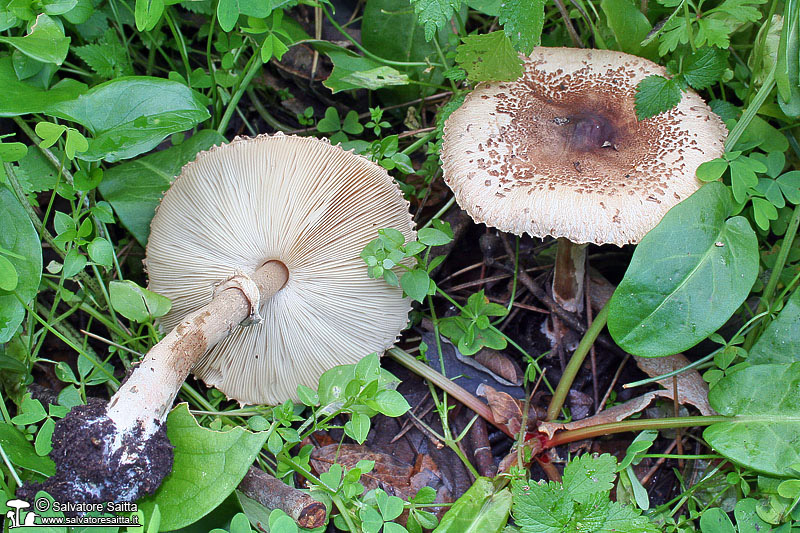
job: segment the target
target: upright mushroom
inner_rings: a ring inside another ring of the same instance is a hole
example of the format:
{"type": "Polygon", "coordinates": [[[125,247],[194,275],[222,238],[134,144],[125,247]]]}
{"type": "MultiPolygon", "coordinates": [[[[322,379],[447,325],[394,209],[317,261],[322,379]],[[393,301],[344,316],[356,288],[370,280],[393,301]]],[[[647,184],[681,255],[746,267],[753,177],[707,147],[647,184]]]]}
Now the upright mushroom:
{"type": "Polygon", "coordinates": [[[162,424],[180,386],[190,371],[243,404],[276,404],[295,397],[297,383],[315,387],[320,374],[335,365],[357,362],[364,355],[389,348],[406,324],[410,303],[400,289],[368,277],[360,252],[380,228],[395,228],[411,239],[415,234],[407,203],[387,172],[368,160],[323,141],[279,134],[235,141],[203,153],[185,167],[166,194],[152,222],[146,261],[152,289],[172,298],[172,309],[161,321],[171,331],[146,356],[105,407],[97,404],[74,410],[56,428],[53,453],[59,472],[44,486],[54,497],[72,501],[132,501],[156,488],[171,468],[170,447],[162,424]]]}
{"type": "Polygon", "coordinates": [[[554,299],[567,310],[577,312],[582,308],[582,290],[586,243],[636,244],[670,208],[693,193],[701,184],[694,175],[700,163],[721,156],[727,132],[724,125],[696,93],[688,90],[674,109],[641,121],[637,119],[633,102],[638,82],[651,74],[666,75],[665,68],[642,58],[614,51],[539,47],[525,60],[523,76],[514,82],[481,83],[445,122],[442,155],[444,176],[458,203],[474,220],[519,235],[526,233],[536,237],[554,236],[559,240],[553,284],[554,299]]]}

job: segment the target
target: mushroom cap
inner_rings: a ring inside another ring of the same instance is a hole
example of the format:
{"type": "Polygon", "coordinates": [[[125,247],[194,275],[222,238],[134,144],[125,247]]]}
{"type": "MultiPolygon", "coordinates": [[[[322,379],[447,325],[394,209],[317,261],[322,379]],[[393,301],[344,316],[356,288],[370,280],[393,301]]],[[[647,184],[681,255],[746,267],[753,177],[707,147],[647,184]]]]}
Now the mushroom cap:
{"type": "Polygon", "coordinates": [[[625,244],[638,242],[670,208],[702,186],[694,175],[699,164],[722,155],[727,131],[723,123],[694,91],[687,91],[675,108],[639,122],[635,114],[634,99],[638,82],[651,74],[666,75],[664,68],[648,60],[616,51],[539,47],[525,61],[523,77],[511,82],[480,83],[445,123],[442,156],[444,176],[458,203],[474,220],[519,235],[564,237],[576,243],[625,244]]]}
{"type": "Polygon", "coordinates": [[[288,399],[297,399],[296,386],[300,384],[316,389],[319,376],[333,366],[358,362],[364,355],[389,348],[406,325],[410,302],[399,287],[388,286],[383,279],[370,279],[360,253],[382,227],[398,229],[408,240],[415,236],[408,204],[386,170],[365,158],[314,138],[279,135],[242,138],[199,154],[195,160],[186,165],[164,197],[152,222],[146,258],[150,289],[171,298],[173,308],[160,320],[163,328],[174,328],[184,316],[210,302],[215,285],[240,272],[250,275],[267,260],[281,260],[289,271],[289,281],[271,298],[260,302],[261,323],[237,328],[198,362],[192,373],[244,404],[278,404],[288,399]]]}

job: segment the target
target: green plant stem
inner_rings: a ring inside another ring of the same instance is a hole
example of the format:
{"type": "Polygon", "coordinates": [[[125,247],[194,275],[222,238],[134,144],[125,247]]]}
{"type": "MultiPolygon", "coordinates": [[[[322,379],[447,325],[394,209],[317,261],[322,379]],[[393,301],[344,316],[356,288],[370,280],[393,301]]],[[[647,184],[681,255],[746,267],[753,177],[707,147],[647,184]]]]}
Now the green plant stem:
{"type": "MultiPolygon", "coordinates": [[[[787,259],[790,252],[800,224],[800,204],[795,206],[790,222],[784,235],[784,238],[774,266],[757,308],[757,314],[762,313],[772,306],[772,298],[779,281],[787,259]]],[[[752,346],[764,327],[751,330],[747,337],[743,346],[744,350],[749,350],[752,346]]]]}
{"type": "Polygon", "coordinates": [[[444,205],[444,206],[437,211],[420,229],[428,228],[433,222],[433,220],[438,220],[442,216],[454,205],[455,201],[455,197],[453,195],[444,205]]]}
{"type": "Polygon", "coordinates": [[[256,94],[252,87],[248,87],[246,91],[254,107],[263,120],[270,126],[279,131],[287,132],[292,130],[291,127],[281,122],[276,118],[270,114],[256,94]]]}
{"type": "MultiPolygon", "coordinates": [[[[409,62],[395,61],[383,58],[374,54],[368,50],[360,43],[351,37],[335,20],[329,13],[324,5],[320,2],[320,7],[328,20],[337,30],[359,50],[367,57],[384,64],[392,66],[409,67],[417,66],[420,67],[443,66],[435,63],[419,62],[409,62]]],[[[309,40],[304,41],[309,43],[309,40]]],[[[320,41],[324,42],[328,41],[320,41]]]]}
{"type": "Polygon", "coordinates": [[[725,142],[725,147],[726,151],[734,149],[737,142],[759,110],[775,86],[775,67],[773,66],[764,81],[761,87],[756,94],[739,120],[730,132],[725,142]]]}
{"type": "Polygon", "coordinates": [[[392,347],[386,353],[403,366],[432,383],[461,402],[483,418],[497,427],[511,438],[514,438],[507,427],[495,421],[491,410],[488,406],[473,395],[449,379],[412,356],[400,348],[392,347]]]}
{"type": "Polygon", "coordinates": [[[607,303],[597,315],[591,325],[587,330],[564,371],[549,405],[546,420],[549,421],[555,420],[562,408],[573,382],[593,344],[606,324],[608,315],[608,306],[607,303]]]}
{"type": "Polygon", "coordinates": [[[119,383],[113,375],[94,358],[86,353],[80,346],[76,344],[42,318],[17,295],[18,301],[25,307],[26,311],[32,315],[41,325],[80,355],[88,359],[92,364],[109,378],[109,382],[114,392],[118,388],[119,383]]]}
{"type": "Polygon", "coordinates": [[[184,64],[186,80],[189,80],[191,73],[191,69],[185,40],[178,26],[173,21],[172,11],[170,7],[166,7],[164,11],[164,17],[172,33],[174,38],[178,45],[178,50],[184,64]]]}
{"type": "Polygon", "coordinates": [[[241,98],[251,81],[260,70],[262,66],[260,56],[260,52],[258,48],[254,48],[254,51],[246,67],[246,73],[236,91],[231,98],[217,128],[218,133],[224,135],[230,120],[241,98]]]}
{"type": "Polygon", "coordinates": [[[630,420],[559,432],[547,443],[548,447],[553,447],[572,442],[616,433],[647,430],[671,429],[675,428],[705,426],[720,422],[730,421],[735,419],[750,418],[756,419],[760,417],[730,417],[719,415],[713,416],[695,416],[638,420],[630,420]]]}
{"type": "Polygon", "coordinates": [[[408,155],[414,152],[435,136],[436,132],[432,131],[427,133],[402,150],[401,153],[408,155]]]}

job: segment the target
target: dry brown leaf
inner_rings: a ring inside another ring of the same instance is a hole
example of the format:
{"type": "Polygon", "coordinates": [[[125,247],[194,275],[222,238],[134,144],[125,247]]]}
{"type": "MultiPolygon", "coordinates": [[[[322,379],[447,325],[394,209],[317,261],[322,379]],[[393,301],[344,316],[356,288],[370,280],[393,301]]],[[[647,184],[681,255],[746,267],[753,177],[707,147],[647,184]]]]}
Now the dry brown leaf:
{"type": "MultiPolygon", "coordinates": [[[[692,369],[676,375],[678,395],[677,401],[681,404],[690,404],[697,408],[703,415],[708,416],[717,414],[708,402],[708,386],[697,370],[692,369]]],[[[691,362],[681,354],[676,354],[667,357],[649,358],[634,356],[638,367],[650,377],[656,377],[687,366],[691,362]]],[[[673,384],[673,377],[657,381],[671,394],[667,397],[672,398],[673,384]]]]}
{"type": "Polygon", "coordinates": [[[508,394],[504,392],[495,390],[490,386],[482,383],[477,387],[476,392],[478,396],[486,398],[493,415],[495,422],[506,426],[512,435],[516,435],[520,431],[522,416],[522,409],[519,401],[508,394]]]}
{"type": "Polygon", "coordinates": [[[354,467],[361,460],[370,460],[375,462],[375,466],[371,472],[362,475],[360,481],[367,490],[381,488],[389,494],[408,500],[413,497],[422,486],[430,485],[436,487],[442,484],[436,464],[430,457],[424,454],[420,454],[415,465],[409,465],[388,454],[377,452],[364,445],[336,444],[313,449],[310,461],[317,473],[327,472],[333,463],[338,463],[349,469],[354,467]]]}
{"type": "Polygon", "coordinates": [[[643,410],[651,403],[653,399],[659,396],[672,397],[671,391],[653,391],[632,399],[622,404],[616,405],[610,408],[606,409],[594,416],[573,422],[567,423],[545,422],[540,423],[538,427],[539,431],[546,433],[551,439],[557,431],[578,429],[616,422],[620,421],[634,414],[643,410]]]}

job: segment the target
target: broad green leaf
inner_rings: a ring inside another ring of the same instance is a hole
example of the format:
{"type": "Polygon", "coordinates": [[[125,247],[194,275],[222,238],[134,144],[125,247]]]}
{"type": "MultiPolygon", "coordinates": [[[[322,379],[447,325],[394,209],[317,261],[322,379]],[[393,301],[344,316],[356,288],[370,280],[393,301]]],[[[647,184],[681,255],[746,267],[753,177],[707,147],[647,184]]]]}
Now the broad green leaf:
{"type": "Polygon", "coordinates": [[[512,493],[506,488],[496,493],[491,479],[483,477],[478,477],[475,482],[453,505],[445,514],[434,533],[489,533],[502,531],[508,519],[511,507],[512,493]]]}
{"type": "Polygon", "coordinates": [[[13,292],[0,289],[0,343],[6,342],[14,335],[24,316],[25,310],[19,299],[27,303],[37,294],[42,272],[42,249],[38,234],[22,206],[12,192],[0,184],[0,218],[3,222],[3,229],[0,233],[0,248],[12,254],[5,253],[4,257],[15,269],[17,276],[17,282],[13,292]]]}
{"type": "Polygon", "coordinates": [[[613,33],[620,51],[652,59],[657,57],[657,40],[652,40],[645,48],[641,44],[653,28],[647,18],[631,0],[602,0],[601,7],[606,17],[609,27],[613,33]]]}
{"type": "Polygon", "coordinates": [[[470,35],[462,39],[463,43],[456,48],[455,62],[466,71],[469,79],[474,82],[487,81],[508,81],[516,79],[522,75],[523,70],[522,61],[505,33],[501,31],[496,31],[491,33],[470,35]]]}
{"type": "Polygon", "coordinates": [[[139,501],[139,506],[148,517],[157,503],[161,512],[161,530],[171,531],[191,524],[211,511],[231,494],[244,476],[254,459],[265,443],[268,432],[252,433],[240,427],[221,432],[201,427],[190,413],[186,403],[182,403],[172,410],[167,419],[167,434],[174,447],[174,464],[172,472],[154,495],[139,501]]]}
{"type": "Polygon", "coordinates": [[[0,99],[0,117],[6,117],[22,115],[28,113],[40,113],[45,111],[51,106],[63,101],[74,99],[87,90],[87,86],[70,78],[61,81],[47,91],[24,82],[19,81],[13,67],[11,58],[7,56],[0,58],[0,85],[3,89],[4,97],[0,99]]]}
{"type": "Polygon", "coordinates": [[[433,228],[424,228],[419,231],[417,237],[420,242],[426,245],[433,246],[448,244],[453,239],[443,231],[433,228]]]}
{"type": "Polygon", "coordinates": [[[36,453],[41,456],[47,456],[52,449],[52,437],[55,426],[55,421],[51,418],[47,418],[42,424],[36,436],[34,445],[36,453]]]}
{"type": "Polygon", "coordinates": [[[12,292],[18,286],[19,278],[16,269],[12,263],[7,258],[0,254],[0,291],[12,292]]]}
{"type": "Polygon", "coordinates": [[[407,412],[410,408],[410,406],[403,396],[403,395],[395,390],[383,390],[376,395],[375,402],[375,409],[385,416],[394,417],[398,417],[407,412]]]}
{"type": "Polygon", "coordinates": [[[37,455],[32,444],[11,424],[0,422],[0,446],[13,464],[19,467],[33,471],[49,477],[55,474],[55,464],[49,457],[37,455]]]}
{"type": "Polygon", "coordinates": [[[46,411],[39,400],[33,399],[30,394],[26,394],[23,400],[17,415],[11,419],[11,423],[18,425],[28,425],[37,423],[44,419],[47,415],[46,411]]]}
{"type": "MultiPolygon", "coordinates": [[[[410,0],[371,0],[364,5],[364,13],[361,24],[361,37],[363,46],[372,53],[389,60],[407,62],[439,62],[436,43],[425,39],[423,27],[418,24],[416,16],[411,8],[410,0]]],[[[402,68],[402,72],[413,78],[430,83],[439,84],[444,80],[440,69],[428,69],[423,66],[402,68]]],[[[424,87],[411,85],[400,88],[391,89],[398,99],[407,96],[409,100],[423,96],[424,87]]],[[[448,48],[448,38],[452,33],[451,25],[447,25],[434,37],[443,50],[448,48]]]]}
{"type": "Polygon", "coordinates": [[[544,0],[507,0],[501,3],[498,22],[503,25],[503,29],[516,50],[527,55],[531,54],[534,47],[539,45],[541,41],[541,36],[544,20],[544,0]]]}
{"type": "Polygon", "coordinates": [[[735,417],[730,420],[710,425],[703,433],[705,440],[717,451],[738,464],[772,476],[796,476],[792,466],[800,462],[800,374],[800,363],[785,364],[761,364],[743,368],[724,377],[709,391],[709,403],[720,414],[735,417]]]}
{"type": "Polygon", "coordinates": [[[344,429],[345,433],[359,444],[363,444],[367,437],[371,426],[371,422],[369,417],[360,413],[354,413],[349,421],[345,424],[344,429]]]}
{"type": "Polygon", "coordinates": [[[162,16],[164,9],[164,0],[136,0],[134,12],[136,27],[138,31],[149,31],[154,28],[162,16]]]}
{"type": "Polygon", "coordinates": [[[734,510],[734,515],[737,523],[738,533],[756,533],[769,531],[769,525],[758,516],[757,511],[758,501],[752,498],[744,498],[736,502],[734,510]]]}
{"type": "Polygon", "coordinates": [[[788,363],[800,361],[800,289],[795,289],[783,308],[775,319],[769,324],[767,328],[754,344],[749,352],[748,361],[752,364],[779,363],[788,363]]]}
{"type": "Polygon", "coordinates": [[[366,57],[360,56],[341,47],[330,45],[325,45],[318,48],[327,54],[333,63],[334,67],[330,76],[322,83],[334,93],[345,90],[364,88],[375,89],[387,86],[406,85],[409,81],[408,76],[393,68],[366,57]]]}
{"type": "Polygon", "coordinates": [[[692,347],[722,326],[745,300],[757,276],[759,263],[757,239],[747,220],[740,216],[727,218],[734,207],[729,191],[722,183],[714,182],[702,187],[690,197],[671,209],[657,226],[644,237],[634,253],[630,266],[609,303],[608,330],[621,348],[635,355],[650,357],[666,356],[692,347]]]}
{"type": "Polygon", "coordinates": [[[722,158],[718,158],[703,163],[697,168],[696,175],[699,180],[706,182],[715,181],[720,178],[728,167],[728,161],[722,158]]]}
{"type": "Polygon", "coordinates": [[[114,250],[113,247],[109,241],[101,237],[97,237],[88,244],[87,251],[92,261],[103,266],[110,267],[113,265],[114,250]]]}
{"type": "Polygon", "coordinates": [[[9,44],[27,56],[44,63],[53,63],[60,66],[68,54],[70,38],[65,36],[62,27],[46,14],[42,13],[37,17],[36,22],[32,25],[28,34],[22,37],[12,37],[0,36],[0,41],[9,44]]]}
{"type": "Polygon", "coordinates": [[[407,295],[414,300],[419,302],[423,302],[426,295],[427,295],[430,284],[430,278],[428,274],[425,270],[416,269],[405,273],[403,275],[400,279],[401,286],[407,295]]]}
{"type": "Polygon", "coordinates": [[[230,32],[238,19],[240,14],[262,19],[270,15],[274,5],[279,3],[275,1],[267,2],[256,0],[220,0],[217,7],[217,17],[221,28],[226,32],[230,32]]]}
{"type": "Polygon", "coordinates": [[[181,83],[159,78],[145,77],[120,77],[99,85],[74,100],[62,102],[48,107],[47,114],[80,123],[95,135],[89,142],[89,149],[79,157],[89,161],[105,160],[109,162],[132,158],[155,147],[166,137],[172,134],[190,129],[210,116],[205,104],[204,97],[181,83]]]}
{"type": "Polygon", "coordinates": [[[156,318],[162,316],[168,312],[171,306],[171,302],[168,298],[144,288],[129,280],[121,281],[115,281],[109,282],[109,291],[111,303],[115,310],[130,320],[137,322],[143,322],[151,318],[156,318]]]}
{"type": "Polygon", "coordinates": [[[721,508],[711,508],[704,511],[700,518],[700,527],[702,533],[736,533],[736,529],[727,514],[721,508]]]}
{"type": "Polygon", "coordinates": [[[127,162],[115,166],[106,171],[98,189],[105,199],[111,204],[118,215],[121,223],[129,230],[142,246],[146,245],[150,229],[150,222],[163,195],[183,166],[195,158],[198,152],[225,142],[225,138],[213,130],[203,130],[176,146],[127,162]]]}

